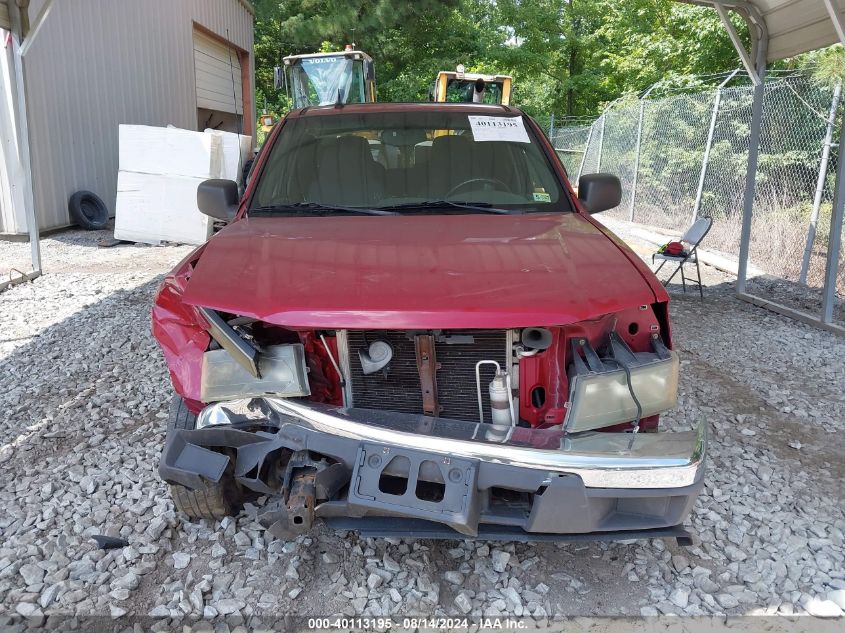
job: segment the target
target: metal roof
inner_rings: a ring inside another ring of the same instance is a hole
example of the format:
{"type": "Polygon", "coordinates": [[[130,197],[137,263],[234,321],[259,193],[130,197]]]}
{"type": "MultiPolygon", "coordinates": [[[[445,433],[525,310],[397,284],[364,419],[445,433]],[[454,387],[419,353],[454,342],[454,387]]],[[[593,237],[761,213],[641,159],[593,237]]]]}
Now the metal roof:
{"type": "Polygon", "coordinates": [[[762,24],[764,33],[768,32],[768,61],[774,61],[828,46],[838,42],[839,38],[826,6],[828,1],[839,8],[840,14],[845,6],[845,0],[677,0],[690,4],[713,7],[718,4],[729,9],[733,9],[752,24],[762,24]]]}

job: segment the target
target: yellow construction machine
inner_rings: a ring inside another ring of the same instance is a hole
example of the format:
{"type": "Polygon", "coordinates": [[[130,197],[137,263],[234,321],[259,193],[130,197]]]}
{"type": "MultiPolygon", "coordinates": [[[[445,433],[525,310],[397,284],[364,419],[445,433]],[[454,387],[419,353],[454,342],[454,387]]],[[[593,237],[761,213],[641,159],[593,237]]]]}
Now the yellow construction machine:
{"type": "Polygon", "coordinates": [[[440,102],[467,102],[510,105],[512,88],[512,77],[508,75],[488,75],[476,73],[466,73],[463,64],[458,64],[456,71],[440,71],[437,76],[429,92],[429,101],[440,102]]]}
{"type": "Polygon", "coordinates": [[[308,106],[376,102],[374,62],[370,56],[348,44],[343,52],[335,52],[292,55],[283,58],[284,66],[275,68],[275,84],[277,89],[284,87],[295,109],[308,106]]]}

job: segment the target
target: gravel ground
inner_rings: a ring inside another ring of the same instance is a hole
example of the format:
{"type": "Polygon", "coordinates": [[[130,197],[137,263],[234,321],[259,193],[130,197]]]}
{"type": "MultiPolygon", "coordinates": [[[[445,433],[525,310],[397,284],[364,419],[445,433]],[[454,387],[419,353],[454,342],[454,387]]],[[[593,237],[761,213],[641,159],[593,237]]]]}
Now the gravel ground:
{"type": "MultiPolygon", "coordinates": [[[[166,618],[226,616],[222,631],[241,623],[270,625],[285,614],[435,614],[589,615],[803,613],[836,617],[845,609],[845,513],[842,496],[845,411],[845,341],[735,300],[727,278],[707,268],[706,301],[675,295],[672,308],[675,340],[683,360],[680,404],[663,422],[670,429],[688,429],[701,417],[710,422],[711,440],[706,488],[689,519],[700,540],[688,549],[660,540],[607,544],[538,544],[370,540],[318,529],[292,542],[272,540],[254,520],[254,507],[220,523],[191,523],[175,512],[166,487],[155,474],[171,394],[165,366],[149,332],[149,303],[162,274],[190,250],[184,247],[96,247],[97,233],[66,232],[43,241],[46,276],[0,294],[0,488],[0,626],[13,615],[102,614],[126,623],[125,614],[166,618]],[[95,547],[91,534],[123,536],[131,546],[106,552],[95,547]]],[[[0,262],[17,247],[0,242],[0,262]]]]}

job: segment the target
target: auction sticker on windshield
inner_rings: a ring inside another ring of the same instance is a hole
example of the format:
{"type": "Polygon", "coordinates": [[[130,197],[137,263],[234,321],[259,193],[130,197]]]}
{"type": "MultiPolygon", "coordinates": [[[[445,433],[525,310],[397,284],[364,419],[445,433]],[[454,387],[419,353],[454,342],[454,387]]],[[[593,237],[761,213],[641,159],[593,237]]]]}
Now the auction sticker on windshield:
{"type": "Polygon", "coordinates": [[[531,143],[521,117],[472,116],[468,117],[474,140],[478,142],[489,141],[506,141],[526,143],[531,143]]]}

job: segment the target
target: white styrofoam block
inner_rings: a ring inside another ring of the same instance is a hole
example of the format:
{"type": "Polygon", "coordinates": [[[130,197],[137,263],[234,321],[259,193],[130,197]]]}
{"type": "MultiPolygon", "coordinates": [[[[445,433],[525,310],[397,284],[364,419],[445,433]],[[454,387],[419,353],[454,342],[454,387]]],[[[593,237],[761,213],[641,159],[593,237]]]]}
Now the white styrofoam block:
{"type": "Polygon", "coordinates": [[[223,157],[222,137],[178,128],[120,124],[119,129],[119,170],[129,172],[182,176],[207,179],[221,177],[223,157]]]}
{"type": "Polygon", "coordinates": [[[204,131],[210,135],[217,136],[221,139],[222,147],[222,165],[220,178],[241,182],[243,167],[248,157],[251,148],[252,136],[242,135],[208,128],[204,131]]]}
{"type": "Polygon", "coordinates": [[[212,219],[201,213],[197,206],[197,187],[205,179],[180,176],[169,176],[120,171],[118,177],[115,229],[115,239],[154,244],[167,241],[189,244],[202,244],[211,236],[212,219]]]}

